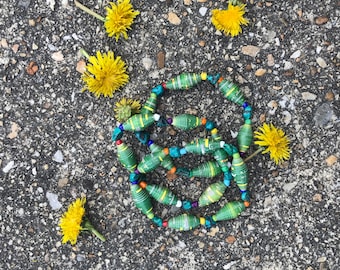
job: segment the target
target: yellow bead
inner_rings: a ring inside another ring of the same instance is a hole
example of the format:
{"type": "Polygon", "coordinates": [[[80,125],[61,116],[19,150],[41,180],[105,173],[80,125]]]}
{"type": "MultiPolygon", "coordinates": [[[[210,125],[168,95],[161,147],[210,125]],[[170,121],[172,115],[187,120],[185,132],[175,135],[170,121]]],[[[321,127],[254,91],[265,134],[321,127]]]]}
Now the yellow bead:
{"type": "Polygon", "coordinates": [[[218,129],[217,128],[213,128],[211,131],[212,136],[213,135],[218,133],[218,129]]]}
{"type": "Polygon", "coordinates": [[[200,224],[203,225],[205,224],[206,219],[203,217],[198,218],[200,219],[200,224]]]}
{"type": "Polygon", "coordinates": [[[202,72],[201,74],[201,78],[202,80],[206,80],[207,78],[207,73],[206,72],[202,72]]]}

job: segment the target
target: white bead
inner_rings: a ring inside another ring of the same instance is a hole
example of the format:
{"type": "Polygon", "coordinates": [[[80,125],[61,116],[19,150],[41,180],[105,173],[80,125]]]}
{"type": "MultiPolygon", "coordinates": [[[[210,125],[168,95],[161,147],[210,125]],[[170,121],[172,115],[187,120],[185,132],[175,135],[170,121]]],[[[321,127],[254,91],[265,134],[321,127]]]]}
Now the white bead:
{"type": "Polygon", "coordinates": [[[160,119],[160,115],[158,114],[154,114],[153,117],[155,121],[158,121],[160,119]]]}
{"type": "Polygon", "coordinates": [[[180,208],[182,205],[182,204],[181,200],[178,200],[176,204],[176,207],[180,208]]]}

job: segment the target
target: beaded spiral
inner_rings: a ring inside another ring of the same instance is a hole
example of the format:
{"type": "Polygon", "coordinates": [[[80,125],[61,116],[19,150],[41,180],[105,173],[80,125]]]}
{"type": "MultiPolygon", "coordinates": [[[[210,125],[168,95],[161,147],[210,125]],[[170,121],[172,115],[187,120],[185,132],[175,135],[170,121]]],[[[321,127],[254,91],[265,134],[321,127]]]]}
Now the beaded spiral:
{"type": "Polygon", "coordinates": [[[252,136],[251,119],[252,109],[245,99],[238,86],[222,77],[218,74],[214,75],[190,73],[184,73],[153,88],[149,97],[142,108],[139,114],[134,115],[114,129],[112,139],[117,147],[118,160],[130,173],[130,187],[133,200],[137,208],[158,226],[187,231],[202,225],[209,229],[219,221],[234,219],[242,213],[249,204],[249,193],[247,189],[248,181],[248,172],[247,167],[242,157],[252,143],[252,136]],[[237,138],[238,147],[227,143],[221,139],[213,122],[190,114],[183,114],[167,119],[156,113],[158,98],[162,96],[166,90],[187,90],[206,80],[217,87],[228,100],[238,105],[242,106],[244,123],[239,130],[237,138]],[[202,177],[211,178],[223,173],[223,180],[209,185],[197,201],[181,200],[165,186],[146,183],[146,174],[160,166],[164,167],[169,173],[189,177],[202,177]],[[212,216],[197,216],[186,213],[164,220],[153,213],[152,199],[162,204],[176,206],[188,212],[191,208],[204,207],[219,201],[232,180],[237,184],[241,194],[241,200],[228,202],[212,216]],[[177,147],[163,148],[150,139],[150,135],[146,130],[155,123],[161,126],[171,125],[180,130],[190,130],[202,126],[210,133],[210,137],[202,138],[186,143],[184,147],[177,147]],[[139,163],[134,153],[130,147],[121,140],[125,131],[134,132],[138,140],[149,147],[150,153],[145,155],[139,163]],[[210,154],[214,159],[206,162],[192,169],[176,167],[174,160],[187,154],[200,155],[210,154]]]}

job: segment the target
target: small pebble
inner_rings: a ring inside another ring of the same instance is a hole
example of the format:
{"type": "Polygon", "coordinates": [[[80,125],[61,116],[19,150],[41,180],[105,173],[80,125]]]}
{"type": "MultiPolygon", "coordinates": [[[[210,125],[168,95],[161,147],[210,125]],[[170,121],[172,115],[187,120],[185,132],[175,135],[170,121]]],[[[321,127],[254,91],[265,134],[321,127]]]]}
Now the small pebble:
{"type": "Polygon", "coordinates": [[[229,244],[233,244],[236,240],[235,236],[231,235],[230,235],[226,238],[226,242],[229,244]]]}
{"type": "Polygon", "coordinates": [[[11,131],[7,136],[7,138],[12,139],[16,138],[20,129],[20,127],[17,123],[13,122],[12,123],[11,127],[11,131]]]}
{"type": "Polygon", "coordinates": [[[315,23],[318,25],[322,25],[328,22],[329,18],[328,20],[328,17],[324,16],[320,16],[315,18],[315,23]]]}
{"type": "Polygon", "coordinates": [[[246,45],[248,46],[244,46],[241,48],[241,52],[246,55],[253,57],[255,57],[260,51],[260,47],[255,46],[251,45],[246,45]]]}
{"type": "Polygon", "coordinates": [[[26,70],[27,74],[32,75],[33,75],[37,72],[39,68],[36,62],[32,61],[31,61],[26,68],[26,70]]]}
{"type": "Polygon", "coordinates": [[[290,113],[291,112],[285,111],[282,112],[282,113],[284,117],[283,120],[286,125],[288,125],[291,121],[292,117],[290,113]]]}
{"type": "Polygon", "coordinates": [[[327,258],[323,256],[324,257],[319,257],[317,261],[317,262],[322,263],[326,261],[327,259],[327,258]]]}
{"type": "Polygon", "coordinates": [[[260,68],[261,69],[257,69],[255,72],[255,76],[258,76],[259,77],[264,75],[267,71],[266,69],[260,68]]]}
{"type": "Polygon", "coordinates": [[[57,210],[61,208],[62,206],[62,205],[58,200],[58,195],[50,192],[46,192],[46,198],[47,198],[52,209],[53,210],[57,210]]]}
{"type": "Polygon", "coordinates": [[[61,151],[59,150],[58,149],[54,155],[53,154],[52,160],[58,163],[63,163],[63,155],[61,151]]]}
{"type": "Polygon", "coordinates": [[[147,57],[143,58],[142,61],[143,65],[146,70],[150,70],[153,63],[152,59],[147,57]]]}
{"type": "Polygon", "coordinates": [[[327,64],[323,58],[319,57],[318,58],[317,56],[316,61],[321,68],[326,68],[327,66],[327,64]]]}
{"type": "Polygon", "coordinates": [[[327,92],[325,95],[325,99],[329,101],[333,101],[334,99],[334,93],[331,91],[327,92]]]}
{"type": "Polygon", "coordinates": [[[52,59],[58,62],[63,61],[64,59],[64,57],[61,51],[56,52],[52,53],[52,59]]]}
{"type": "Polygon", "coordinates": [[[15,165],[14,161],[10,161],[3,169],[4,174],[5,173],[8,173],[13,167],[14,169],[14,163],[15,165]]]}
{"type": "Polygon", "coordinates": [[[309,92],[302,92],[301,95],[302,95],[302,99],[305,100],[315,100],[317,97],[318,96],[314,94],[309,92]]]}
{"type": "Polygon", "coordinates": [[[86,71],[86,62],[82,59],[78,61],[76,67],[76,71],[77,71],[82,74],[86,71]]]}
{"type": "Polygon", "coordinates": [[[275,60],[272,54],[268,54],[267,59],[267,65],[270,66],[274,66],[275,62],[275,60]]]}
{"type": "Polygon", "coordinates": [[[325,159],[327,166],[331,167],[330,166],[334,165],[337,161],[337,157],[334,155],[329,156],[326,160],[325,159]]]}
{"type": "Polygon", "coordinates": [[[301,56],[301,51],[299,50],[295,51],[290,57],[290,58],[295,59],[301,56]]]}
{"type": "Polygon", "coordinates": [[[314,202],[321,202],[322,200],[322,195],[318,193],[314,195],[312,199],[314,202]]]}
{"type": "Polygon", "coordinates": [[[181,21],[181,20],[176,13],[172,12],[169,12],[168,15],[168,19],[171,24],[176,25],[180,25],[181,21]]]}
{"type": "Polygon", "coordinates": [[[164,51],[160,51],[159,53],[158,51],[157,58],[157,64],[158,68],[162,69],[163,68],[165,67],[165,55],[164,51]]]}
{"type": "Polygon", "coordinates": [[[293,67],[292,63],[288,61],[284,61],[284,68],[282,69],[287,70],[288,70],[292,68],[293,67]]]}
{"type": "Polygon", "coordinates": [[[314,120],[316,125],[322,127],[326,125],[330,120],[333,114],[333,112],[329,104],[328,103],[324,103],[320,105],[315,112],[314,116],[314,120]]]}
{"type": "Polygon", "coordinates": [[[199,10],[199,12],[201,16],[205,16],[207,12],[208,8],[207,10],[207,7],[201,7],[199,10]]]}

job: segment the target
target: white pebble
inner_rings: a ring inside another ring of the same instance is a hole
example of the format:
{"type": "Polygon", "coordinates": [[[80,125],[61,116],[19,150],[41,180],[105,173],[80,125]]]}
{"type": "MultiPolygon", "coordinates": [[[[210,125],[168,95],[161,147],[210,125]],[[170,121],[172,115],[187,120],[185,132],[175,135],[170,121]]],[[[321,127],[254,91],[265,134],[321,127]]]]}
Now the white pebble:
{"type": "Polygon", "coordinates": [[[301,56],[301,51],[299,50],[295,51],[290,57],[290,58],[295,59],[301,56]]]}
{"type": "Polygon", "coordinates": [[[201,7],[199,10],[200,15],[205,16],[207,12],[208,8],[207,10],[207,7],[201,7]]]}
{"type": "Polygon", "coordinates": [[[317,97],[318,96],[314,94],[309,92],[303,92],[301,93],[302,95],[302,99],[305,100],[315,100],[317,97]]]}
{"type": "Polygon", "coordinates": [[[50,192],[47,192],[46,194],[46,198],[47,198],[52,209],[53,210],[57,210],[61,208],[62,206],[62,205],[58,200],[58,195],[55,194],[50,192]]]}
{"type": "Polygon", "coordinates": [[[317,46],[316,51],[317,55],[318,54],[321,52],[322,48],[321,46],[317,46]]]}
{"type": "Polygon", "coordinates": [[[282,113],[284,117],[283,120],[286,125],[288,125],[291,121],[292,117],[290,113],[287,111],[283,111],[282,113]]]}
{"type": "Polygon", "coordinates": [[[10,161],[3,169],[3,171],[4,173],[8,173],[14,166],[14,161],[10,161]]]}
{"type": "Polygon", "coordinates": [[[150,70],[151,66],[152,66],[153,62],[151,58],[146,57],[142,59],[142,61],[143,65],[146,70],[150,70]]]}
{"type": "Polygon", "coordinates": [[[292,68],[293,67],[292,63],[288,61],[284,61],[284,70],[288,70],[292,68]]]}
{"type": "Polygon", "coordinates": [[[316,59],[316,61],[320,67],[325,68],[327,67],[327,64],[323,58],[319,57],[316,59]]]}
{"type": "Polygon", "coordinates": [[[59,150],[57,150],[52,159],[53,160],[58,163],[63,163],[63,155],[61,151],[59,150]]]}

